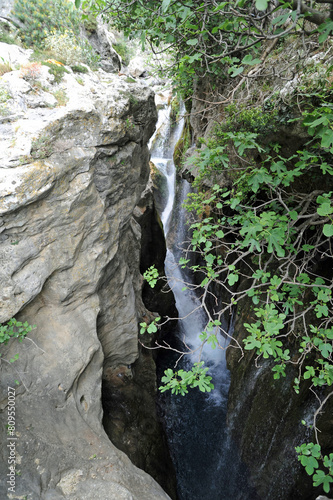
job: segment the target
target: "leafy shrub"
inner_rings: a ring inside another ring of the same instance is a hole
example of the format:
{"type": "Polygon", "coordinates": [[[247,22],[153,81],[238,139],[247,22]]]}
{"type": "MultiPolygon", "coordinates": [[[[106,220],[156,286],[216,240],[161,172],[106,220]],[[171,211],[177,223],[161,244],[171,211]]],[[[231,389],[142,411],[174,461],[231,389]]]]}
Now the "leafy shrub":
{"type": "Polygon", "coordinates": [[[82,61],[83,57],[82,49],[77,38],[73,32],[67,30],[64,32],[53,31],[51,35],[46,39],[45,44],[48,49],[59,58],[60,58],[68,65],[72,65],[82,61]]]}
{"type": "Polygon", "coordinates": [[[57,100],[57,106],[65,106],[69,100],[67,95],[64,89],[59,89],[53,93],[54,96],[57,100]]]}
{"type": "Polygon", "coordinates": [[[82,62],[87,64],[93,68],[98,68],[99,57],[87,40],[80,37],[80,28],[81,14],[69,0],[38,0],[38,2],[30,0],[15,0],[12,14],[22,22],[24,26],[20,31],[20,36],[23,43],[27,46],[32,46],[38,49],[45,49],[46,46],[52,53],[53,57],[62,60],[67,64],[73,64],[82,62]]]}
{"type": "Polygon", "coordinates": [[[134,51],[132,47],[127,43],[124,41],[120,41],[113,45],[114,50],[115,50],[118,54],[121,58],[124,65],[127,66],[134,55],[134,51]]]}
{"type": "Polygon", "coordinates": [[[19,31],[23,43],[27,46],[43,47],[45,39],[47,38],[52,30],[62,31],[69,29],[73,31],[79,35],[79,28],[80,14],[69,0],[38,0],[37,2],[33,0],[15,0],[12,12],[12,14],[22,22],[25,27],[19,31]]]}
{"type": "Polygon", "coordinates": [[[28,322],[23,323],[18,321],[15,318],[11,318],[5,325],[0,325],[0,344],[7,344],[11,338],[16,338],[21,342],[28,333],[35,327],[28,324],[28,322]]]}
{"type": "Polygon", "coordinates": [[[35,84],[38,80],[40,76],[41,72],[41,64],[37,62],[31,62],[21,66],[21,74],[22,78],[30,83],[35,84]]]}
{"type": "Polygon", "coordinates": [[[49,156],[53,153],[53,147],[49,136],[44,135],[34,140],[31,147],[31,152],[30,154],[33,159],[41,159],[45,158],[49,156]]]}
{"type": "Polygon", "coordinates": [[[7,23],[1,22],[0,25],[0,42],[1,42],[9,44],[19,44],[20,42],[12,31],[10,25],[7,23]]]}
{"type": "MultiPolygon", "coordinates": [[[[253,132],[264,136],[277,130],[278,120],[277,122],[278,109],[264,109],[260,106],[242,109],[239,109],[239,105],[231,104],[224,109],[228,117],[221,128],[220,126],[221,131],[230,130],[236,131],[237,130],[253,132]]],[[[215,131],[218,135],[218,130],[215,131]]]]}
{"type": "Polygon", "coordinates": [[[75,73],[88,73],[89,71],[87,67],[82,65],[77,64],[79,65],[72,65],[71,68],[75,73]]]}
{"type": "Polygon", "coordinates": [[[69,73],[69,71],[65,68],[63,64],[58,61],[52,60],[48,60],[44,62],[41,63],[44,65],[48,67],[49,69],[49,73],[53,75],[54,77],[54,83],[59,83],[62,79],[65,73],[69,73]]]}
{"type": "MultiPolygon", "coordinates": [[[[30,331],[36,327],[35,325],[31,326],[27,322],[21,323],[23,322],[17,321],[14,317],[5,324],[0,324],[0,345],[5,345],[12,339],[16,338],[20,342],[24,341],[23,340],[30,331]]],[[[18,353],[14,357],[9,360],[10,364],[18,359],[18,353]]],[[[1,358],[1,352],[0,355],[1,358]]]]}
{"type": "Polygon", "coordinates": [[[87,32],[91,34],[97,30],[97,25],[98,25],[96,17],[93,13],[84,11],[82,18],[84,28],[85,28],[87,32]]]}

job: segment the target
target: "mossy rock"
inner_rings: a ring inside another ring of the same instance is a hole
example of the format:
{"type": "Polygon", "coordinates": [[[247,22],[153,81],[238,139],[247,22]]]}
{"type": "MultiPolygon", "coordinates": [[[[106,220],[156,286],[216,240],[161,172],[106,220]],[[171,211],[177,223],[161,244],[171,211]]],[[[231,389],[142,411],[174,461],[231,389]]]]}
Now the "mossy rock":
{"type": "Polygon", "coordinates": [[[162,214],[167,202],[168,193],[168,189],[167,180],[165,176],[156,167],[153,162],[150,162],[151,177],[153,184],[153,190],[155,203],[158,214],[162,214]]]}
{"type": "Polygon", "coordinates": [[[188,117],[185,117],[185,122],[183,130],[180,138],[176,144],[174,150],[173,158],[175,166],[178,171],[182,168],[184,161],[184,156],[186,152],[190,146],[191,142],[191,126],[188,117]]]}

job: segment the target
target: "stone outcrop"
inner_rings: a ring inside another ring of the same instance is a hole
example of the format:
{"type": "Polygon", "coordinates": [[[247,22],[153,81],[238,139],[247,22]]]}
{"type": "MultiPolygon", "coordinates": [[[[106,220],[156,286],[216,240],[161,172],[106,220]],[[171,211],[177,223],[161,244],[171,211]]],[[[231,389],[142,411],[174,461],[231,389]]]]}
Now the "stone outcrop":
{"type": "Polygon", "coordinates": [[[0,0],[0,16],[7,16],[9,15],[14,3],[14,0],[0,0]]]}
{"type": "Polygon", "coordinates": [[[98,18],[98,21],[94,29],[89,32],[83,28],[83,32],[88,39],[90,43],[100,57],[99,65],[104,71],[112,73],[117,72],[121,69],[121,58],[113,48],[113,44],[115,44],[116,40],[113,35],[108,28],[106,24],[102,22],[102,20],[98,18]]]}
{"type": "MultiPolygon", "coordinates": [[[[67,499],[168,499],[167,495],[153,479],[133,465],[128,458],[111,444],[102,426],[101,383],[103,374],[122,365],[132,365],[138,357],[137,332],[138,319],[147,312],[140,298],[142,280],[139,270],[141,231],[132,213],[147,183],[149,172],[149,152],[146,144],[154,129],[156,117],[153,93],[147,87],[127,82],[124,78],[104,73],[81,75],[78,82],[73,73],[67,74],[59,85],[53,85],[51,76],[44,75],[43,91],[31,81],[22,80],[20,70],[5,74],[0,83],[7,96],[7,111],[0,125],[0,216],[0,322],[5,323],[12,317],[37,326],[21,344],[14,340],[2,348],[0,400],[2,443],[7,442],[6,425],[8,417],[8,387],[15,388],[16,426],[16,486],[11,498],[54,500],[67,499]],[[54,107],[52,97],[58,96],[60,91],[67,105],[54,107]],[[19,359],[14,363],[7,362],[17,353],[19,359]]],[[[1,478],[8,474],[8,453],[4,446],[0,464],[1,478]]],[[[7,498],[7,485],[3,480],[0,484],[1,498],[7,498]]]]}

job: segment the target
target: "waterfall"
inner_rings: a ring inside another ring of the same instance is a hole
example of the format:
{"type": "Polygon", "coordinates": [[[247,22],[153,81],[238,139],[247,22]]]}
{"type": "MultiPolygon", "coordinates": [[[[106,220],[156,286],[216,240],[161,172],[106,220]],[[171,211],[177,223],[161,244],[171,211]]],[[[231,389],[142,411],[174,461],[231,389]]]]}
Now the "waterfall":
{"type": "MultiPolygon", "coordinates": [[[[226,366],[225,351],[227,340],[220,335],[219,342],[222,348],[214,350],[206,343],[202,349],[199,335],[205,328],[207,318],[200,305],[200,300],[191,288],[184,289],[184,283],[191,283],[191,274],[178,265],[179,258],[182,254],[181,245],[187,236],[187,229],[184,210],[181,205],[191,187],[187,180],[180,180],[176,188],[176,175],[173,154],[174,147],[181,134],[183,125],[182,120],[172,127],[170,116],[170,109],[164,109],[160,112],[156,134],[151,143],[151,160],[167,180],[168,192],[166,204],[161,216],[168,246],[165,267],[169,284],[173,291],[180,320],[174,334],[174,339],[179,349],[184,349],[185,344],[191,352],[178,361],[179,356],[171,351],[162,351],[159,360],[161,372],[177,363],[177,368],[189,369],[199,358],[199,352],[212,377],[215,388],[210,394],[201,392],[197,389],[190,389],[187,396],[171,395],[169,391],[160,395],[159,404],[177,477],[179,500],[254,500],[259,499],[247,484],[246,472],[239,460],[227,432],[226,423],[227,400],[229,385],[229,373],[226,366]]],[[[221,326],[227,328],[227,324],[221,326]]]]}

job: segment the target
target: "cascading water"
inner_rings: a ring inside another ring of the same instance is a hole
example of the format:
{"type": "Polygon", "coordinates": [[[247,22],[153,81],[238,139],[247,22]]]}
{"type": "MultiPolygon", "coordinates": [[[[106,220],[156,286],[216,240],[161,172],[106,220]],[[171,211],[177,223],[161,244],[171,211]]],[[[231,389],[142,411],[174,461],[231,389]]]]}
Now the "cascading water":
{"type": "MultiPolygon", "coordinates": [[[[209,373],[213,378],[215,389],[211,394],[202,393],[197,389],[190,389],[186,397],[171,395],[169,391],[160,396],[160,408],[177,477],[179,500],[257,500],[257,494],[248,487],[245,471],[229,438],[226,427],[226,412],[229,383],[229,374],[226,366],[225,349],[212,349],[206,343],[201,353],[201,358],[209,368],[209,373]]],[[[184,211],[181,205],[190,189],[189,183],[182,179],[177,187],[179,196],[175,198],[176,188],[176,179],[173,153],[174,147],[181,134],[183,126],[182,120],[172,127],[169,108],[159,111],[159,119],[155,136],[151,144],[151,160],[167,180],[168,194],[164,209],[161,216],[168,245],[165,268],[169,284],[173,291],[180,319],[174,335],[178,347],[188,346],[191,353],[183,357],[177,364],[178,368],[188,369],[198,360],[201,343],[198,335],[204,330],[207,319],[200,306],[200,302],[194,291],[188,289],[184,290],[184,283],[191,283],[191,276],[177,264],[182,253],[181,244],[186,238],[186,224],[184,211]]],[[[179,356],[171,351],[163,351],[158,362],[161,374],[168,367],[173,367],[179,356]]],[[[223,348],[227,346],[227,341],[220,335],[219,342],[223,348]]]]}

